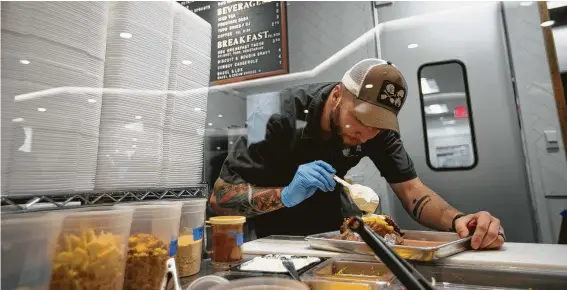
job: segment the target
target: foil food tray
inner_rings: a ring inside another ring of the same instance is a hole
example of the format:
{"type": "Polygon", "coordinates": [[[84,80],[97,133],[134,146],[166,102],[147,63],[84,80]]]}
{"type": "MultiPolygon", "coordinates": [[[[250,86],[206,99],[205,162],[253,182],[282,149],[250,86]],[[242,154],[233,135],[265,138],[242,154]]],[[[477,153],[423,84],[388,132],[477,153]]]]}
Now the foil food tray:
{"type": "MultiPolygon", "coordinates": [[[[395,276],[384,263],[376,261],[371,262],[365,261],[353,261],[337,258],[331,258],[307,271],[301,276],[302,280],[314,284],[319,284],[313,280],[328,281],[325,284],[329,285],[337,282],[333,289],[366,289],[370,290],[389,289],[389,287],[395,280],[395,276]],[[360,285],[349,285],[352,287],[346,287],[346,283],[354,283],[360,285]]],[[[311,289],[316,289],[315,285],[312,285],[311,289]]],[[[323,286],[321,289],[325,289],[323,286]]]]}
{"type": "MultiPolygon", "coordinates": [[[[450,256],[464,251],[470,248],[470,243],[471,237],[461,238],[455,233],[444,232],[424,231],[402,230],[404,234],[404,245],[391,245],[398,255],[407,260],[422,261],[430,261],[450,256]]],[[[337,252],[352,253],[366,255],[374,255],[371,249],[362,241],[349,241],[336,239],[332,237],[339,235],[340,231],[329,232],[307,236],[306,239],[311,248],[337,252]]]]}
{"type": "MultiPolygon", "coordinates": [[[[514,271],[497,270],[484,268],[470,268],[466,266],[439,266],[434,264],[417,262],[416,268],[426,279],[430,280],[435,289],[460,290],[501,290],[540,289],[565,289],[564,284],[566,277],[554,276],[547,273],[514,271]]],[[[345,290],[402,290],[406,289],[386,265],[378,261],[359,261],[340,258],[331,258],[312,268],[301,275],[302,281],[309,285],[311,289],[318,290],[340,289],[345,290]]]]}

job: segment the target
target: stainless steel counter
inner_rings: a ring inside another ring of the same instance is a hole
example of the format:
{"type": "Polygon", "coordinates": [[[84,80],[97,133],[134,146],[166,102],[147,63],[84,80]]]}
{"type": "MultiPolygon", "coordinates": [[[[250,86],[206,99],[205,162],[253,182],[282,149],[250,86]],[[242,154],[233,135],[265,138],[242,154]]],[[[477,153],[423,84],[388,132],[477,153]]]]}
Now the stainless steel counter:
{"type": "MultiPolygon", "coordinates": [[[[502,280],[507,275],[513,275],[509,270],[528,268],[537,272],[541,270],[548,272],[554,272],[555,278],[560,277],[560,284],[563,276],[567,278],[567,245],[506,243],[502,250],[494,251],[469,251],[445,258],[433,263],[417,265],[419,271],[431,276],[440,275],[445,278],[449,275],[460,276],[472,269],[478,268],[478,265],[483,265],[483,272],[471,278],[478,276],[485,280],[490,278],[496,281],[502,280]],[[504,268],[508,272],[501,272],[504,268]]],[[[293,239],[288,238],[278,239],[260,239],[243,244],[244,261],[248,261],[254,257],[269,254],[280,254],[305,255],[323,257],[339,257],[343,259],[362,260],[374,260],[374,256],[370,256],[313,250],[302,238],[298,237],[293,239]]],[[[230,280],[240,278],[236,272],[226,272],[227,269],[214,268],[210,259],[202,260],[200,272],[193,276],[181,278],[182,289],[184,290],[195,280],[200,277],[215,274],[225,277],[230,280]]]]}
{"type": "MultiPolygon", "coordinates": [[[[501,250],[482,250],[478,251],[472,250],[467,251],[439,260],[440,263],[459,265],[479,265],[500,267],[501,266],[510,266],[549,269],[560,271],[567,271],[567,245],[523,243],[505,243],[501,250]]],[[[302,236],[293,239],[287,238],[283,239],[271,238],[259,239],[243,244],[243,253],[246,255],[285,254],[324,257],[338,257],[347,259],[360,260],[374,259],[373,256],[326,251],[312,249],[302,236]]]]}

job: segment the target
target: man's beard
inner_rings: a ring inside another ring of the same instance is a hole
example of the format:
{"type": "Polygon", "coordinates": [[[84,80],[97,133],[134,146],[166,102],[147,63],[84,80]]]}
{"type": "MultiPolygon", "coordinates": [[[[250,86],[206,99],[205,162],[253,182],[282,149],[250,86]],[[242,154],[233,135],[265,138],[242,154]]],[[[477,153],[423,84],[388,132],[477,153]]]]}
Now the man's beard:
{"type": "Polygon", "coordinates": [[[337,109],[333,109],[333,110],[330,114],[330,120],[331,138],[326,142],[329,142],[331,146],[336,146],[344,148],[348,147],[348,146],[344,144],[342,133],[342,129],[340,125],[341,124],[337,124],[338,120],[340,120],[338,113],[339,112],[337,109]]]}

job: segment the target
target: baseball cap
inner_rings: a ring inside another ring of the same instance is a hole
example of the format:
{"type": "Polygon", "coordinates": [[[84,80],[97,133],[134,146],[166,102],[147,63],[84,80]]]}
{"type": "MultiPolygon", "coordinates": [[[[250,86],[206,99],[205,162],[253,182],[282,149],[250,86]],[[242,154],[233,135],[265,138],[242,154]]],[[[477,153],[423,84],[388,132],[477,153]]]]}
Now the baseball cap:
{"type": "Polygon", "coordinates": [[[391,130],[400,133],[397,116],[407,96],[407,84],[401,72],[390,62],[384,60],[372,58],[373,59],[365,59],[359,62],[346,72],[341,81],[344,87],[356,97],[355,104],[355,114],[358,120],[366,126],[391,130]]]}

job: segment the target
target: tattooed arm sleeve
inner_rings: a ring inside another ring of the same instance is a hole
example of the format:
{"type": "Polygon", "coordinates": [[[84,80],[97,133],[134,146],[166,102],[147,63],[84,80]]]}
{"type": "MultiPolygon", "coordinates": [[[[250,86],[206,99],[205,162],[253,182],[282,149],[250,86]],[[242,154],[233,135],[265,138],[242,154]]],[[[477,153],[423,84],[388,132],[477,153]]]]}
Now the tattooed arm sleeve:
{"type": "Polygon", "coordinates": [[[461,212],[449,205],[443,198],[423,184],[418,178],[404,182],[390,185],[402,203],[406,211],[411,215],[414,220],[427,227],[438,230],[450,231],[453,218],[461,212]]]}
{"type": "Polygon", "coordinates": [[[219,178],[216,182],[212,193],[209,200],[213,212],[220,215],[239,215],[248,217],[252,217],[279,209],[284,206],[281,200],[281,192],[283,188],[267,188],[255,187],[247,183],[239,184],[230,184],[219,178]]]}

